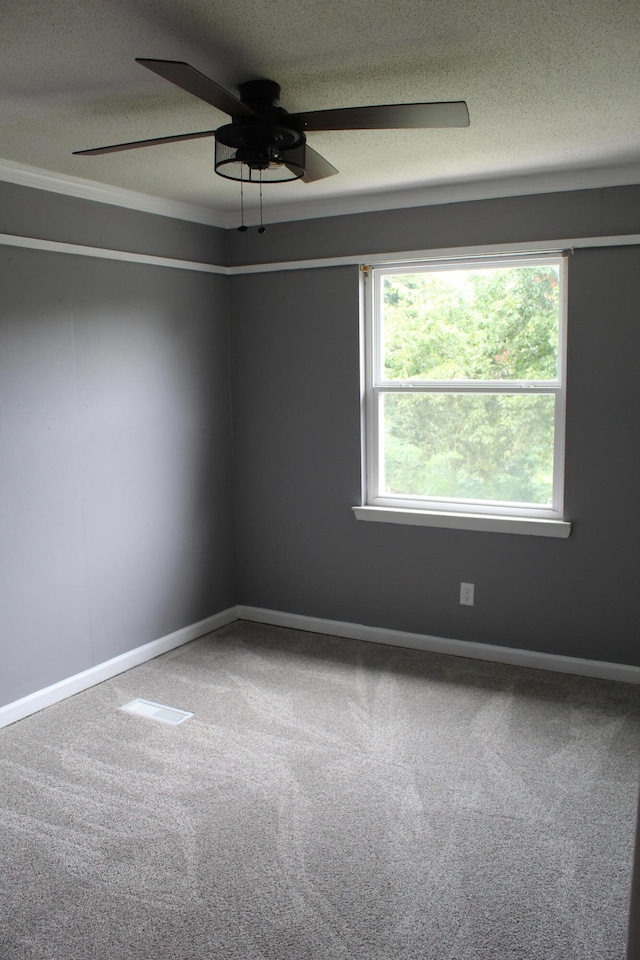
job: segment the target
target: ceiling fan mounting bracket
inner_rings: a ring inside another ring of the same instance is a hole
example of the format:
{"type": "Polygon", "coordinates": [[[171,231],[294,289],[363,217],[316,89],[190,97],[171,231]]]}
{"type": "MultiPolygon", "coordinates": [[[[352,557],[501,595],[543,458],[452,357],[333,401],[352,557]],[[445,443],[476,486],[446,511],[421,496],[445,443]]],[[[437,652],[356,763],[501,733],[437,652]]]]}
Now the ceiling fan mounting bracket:
{"type": "Polygon", "coordinates": [[[266,79],[257,79],[239,84],[240,100],[249,107],[262,106],[279,107],[281,88],[277,82],[266,79]]]}

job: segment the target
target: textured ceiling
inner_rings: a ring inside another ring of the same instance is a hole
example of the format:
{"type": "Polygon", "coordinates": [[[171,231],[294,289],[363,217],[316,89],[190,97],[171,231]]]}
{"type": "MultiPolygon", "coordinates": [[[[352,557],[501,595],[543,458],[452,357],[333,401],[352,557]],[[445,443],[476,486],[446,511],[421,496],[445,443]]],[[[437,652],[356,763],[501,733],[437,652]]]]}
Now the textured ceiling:
{"type": "Polygon", "coordinates": [[[223,216],[238,210],[238,187],[213,174],[213,140],[206,139],[96,157],[72,157],[71,150],[213,128],[227,121],[227,117],[135,63],[135,57],[184,60],[234,92],[243,80],[266,76],[282,84],[282,103],[290,112],[366,104],[465,99],[469,106],[471,127],[453,130],[329,132],[309,135],[309,143],[339,169],[339,175],[315,184],[290,183],[264,187],[267,216],[292,205],[329,206],[391,191],[486,180],[595,171],[603,183],[616,182],[616,170],[640,167],[640,3],[636,0],[522,0],[348,0],[264,0],[260,4],[239,0],[16,0],[4,6],[0,20],[0,157],[5,160],[208,208],[223,216]]]}

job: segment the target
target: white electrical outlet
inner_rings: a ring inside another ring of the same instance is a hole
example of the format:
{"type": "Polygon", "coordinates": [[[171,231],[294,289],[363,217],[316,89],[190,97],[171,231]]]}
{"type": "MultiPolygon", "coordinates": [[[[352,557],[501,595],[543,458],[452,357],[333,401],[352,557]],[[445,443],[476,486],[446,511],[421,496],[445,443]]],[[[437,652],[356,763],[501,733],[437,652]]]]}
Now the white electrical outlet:
{"type": "Polygon", "coordinates": [[[474,599],[475,585],[472,583],[468,583],[460,582],[460,604],[472,606],[474,605],[474,599]]]}

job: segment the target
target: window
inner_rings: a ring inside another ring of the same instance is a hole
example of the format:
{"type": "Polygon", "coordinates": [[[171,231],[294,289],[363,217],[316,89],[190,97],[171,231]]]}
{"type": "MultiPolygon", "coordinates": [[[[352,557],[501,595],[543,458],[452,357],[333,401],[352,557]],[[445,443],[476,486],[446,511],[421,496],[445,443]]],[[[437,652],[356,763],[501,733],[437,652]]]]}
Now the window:
{"type": "Polygon", "coordinates": [[[566,319],[565,259],[560,254],[529,256],[507,256],[375,266],[366,271],[365,390],[365,503],[370,506],[443,515],[447,513],[562,521],[564,438],[564,350],[566,319]]]}

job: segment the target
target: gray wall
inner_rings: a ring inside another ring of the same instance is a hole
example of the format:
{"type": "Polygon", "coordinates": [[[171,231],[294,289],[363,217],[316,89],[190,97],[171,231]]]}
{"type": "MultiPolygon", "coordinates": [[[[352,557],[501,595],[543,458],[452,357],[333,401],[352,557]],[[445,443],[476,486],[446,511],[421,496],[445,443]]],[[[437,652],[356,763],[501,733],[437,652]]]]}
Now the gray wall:
{"type": "MultiPolygon", "coordinates": [[[[232,279],[232,353],[240,603],[351,622],[592,659],[640,665],[637,602],[639,524],[637,486],[639,458],[637,366],[640,344],[637,305],[640,301],[640,246],[577,250],[570,261],[566,507],[575,528],[568,540],[358,522],[350,510],[360,497],[358,325],[358,271],[355,266],[241,276],[232,279]],[[460,580],[476,583],[476,606],[462,608],[457,600],[460,580]]],[[[462,210],[451,211],[460,222],[462,210]]]]}
{"type": "MultiPolygon", "coordinates": [[[[350,511],[360,495],[358,270],[348,267],[226,277],[2,246],[0,259],[0,705],[224,609],[235,602],[392,628],[627,663],[639,663],[634,595],[637,578],[637,389],[640,247],[578,251],[571,260],[567,504],[575,528],[569,541],[359,523],[350,511]],[[477,583],[476,607],[462,609],[456,600],[459,580],[477,583]],[[230,334],[234,443],[231,429],[230,334]]],[[[640,232],[640,187],[466,203],[277,225],[260,238],[7,184],[0,184],[0,232],[208,262],[246,262],[466,244],[640,232]]]]}
{"type": "Polygon", "coordinates": [[[157,256],[219,264],[225,264],[227,253],[227,232],[219,228],[92,201],[0,181],[0,232],[9,234],[157,256]]]}
{"type": "Polygon", "coordinates": [[[254,228],[243,234],[230,230],[228,238],[229,262],[236,265],[329,257],[386,253],[499,243],[550,240],[640,233],[640,185],[454,203],[269,225],[265,234],[259,235],[254,228]]]}
{"type": "MultiPolygon", "coordinates": [[[[1,246],[0,263],[0,705],[225,609],[235,602],[234,542],[230,473],[228,294],[226,278],[208,274],[1,246]]],[[[117,243],[115,212],[109,211],[112,247],[117,243]]],[[[151,238],[156,219],[148,216],[147,232],[151,238]]]]}

